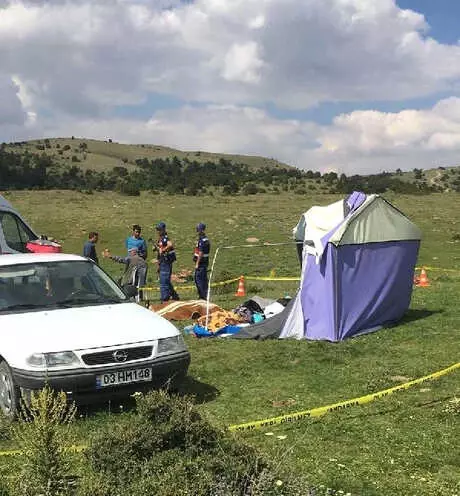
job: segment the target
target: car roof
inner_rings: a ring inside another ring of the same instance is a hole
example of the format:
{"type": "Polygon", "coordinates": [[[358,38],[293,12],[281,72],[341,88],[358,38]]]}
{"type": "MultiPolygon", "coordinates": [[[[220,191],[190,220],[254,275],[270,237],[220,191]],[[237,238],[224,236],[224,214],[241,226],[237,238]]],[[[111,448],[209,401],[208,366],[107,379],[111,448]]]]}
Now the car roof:
{"type": "Polygon", "coordinates": [[[11,203],[5,199],[1,194],[0,197],[0,207],[5,207],[9,209],[13,208],[12,207],[11,203]]]}
{"type": "Polygon", "coordinates": [[[29,263],[45,263],[49,262],[80,261],[88,261],[88,259],[78,255],[58,253],[30,253],[24,254],[12,254],[0,255],[0,266],[7,266],[24,264],[29,263]]]}

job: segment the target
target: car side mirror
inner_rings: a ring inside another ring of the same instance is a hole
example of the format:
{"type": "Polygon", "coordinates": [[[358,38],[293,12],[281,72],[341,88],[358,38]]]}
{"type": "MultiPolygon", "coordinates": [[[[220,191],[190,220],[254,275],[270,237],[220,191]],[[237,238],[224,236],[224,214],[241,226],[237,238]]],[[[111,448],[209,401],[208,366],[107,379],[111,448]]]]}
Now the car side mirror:
{"type": "Polygon", "coordinates": [[[128,298],[132,298],[136,296],[137,294],[137,288],[133,285],[126,285],[122,287],[125,294],[128,298]]]}

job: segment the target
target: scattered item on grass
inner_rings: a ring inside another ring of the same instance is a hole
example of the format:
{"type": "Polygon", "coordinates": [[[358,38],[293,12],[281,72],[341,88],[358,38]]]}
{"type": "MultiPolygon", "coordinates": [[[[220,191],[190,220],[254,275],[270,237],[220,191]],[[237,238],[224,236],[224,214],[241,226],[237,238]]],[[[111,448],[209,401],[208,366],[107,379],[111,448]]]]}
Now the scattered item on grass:
{"type": "Polygon", "coordinates": [[[280,435],[276,436],[278,438],[276,439],[283,440],[284,440],[288,437],[285,435],[280,435]]]}
{"type": "Polygon", "coordinates": [[[246,237],[246,242],[251,243],[255,243],[259,242],[259,239],[255,237],[248,237],[247,239],[246,237]]]}
{"type": "Polygon", "coordinates": [[[390,377],[391,380],[397,382],[408,382],[413,379],[412,378],[400,375],[396,375],[390,377]]]}
{"type": "Polygon", "coordinates": [[[268,432],[264,434],[267,436],[272,436],[275,434],[272,432],[268,432]]]}
{"type": "Polygon", "coordinates": [[[228,325],[220,328],[212,332],[199,324],[195,324],[193,328],[193,332],[197,338],[206,337],[218,337],[216,336],[222,337],[229,336],[240,332],[240,326],[234,325],[228,325]]]}
{"type": "MultiPolygon", "coordinates": [[[[206,317],[207,303],[205,300],[189,300],[187,301],[175,301],[165,304],[150,305],[149,309],[157,313],[168,320],[184,320],[193,319],[195,320],[203,316],[206,317]]],[[[209,302],[209,314],[219,311],[224,311],[222,308],[215,304],[209,302]]]]}
{"type": "Polygon", "coordinates": [[[183,283],[191,280],[192,270],[188,269],[183,269],[178,272],[171,275],[171,281],[177,283],[183,283]]]}
{"type": "Polygon", "coordinates": [[[265,318],[269,318],[280,313],[285,309],[285,305],[283,305],[277,301],[267,306],[264,311],[265,318]]]}
{"type": "MultiPolygon", "coordinates": [[[[207,330],[213,333],[222,329],[223,327],[231,325],[236,325],[242,322],[241,317],[234,313],[230,311],[226,311],[222,309],[219,309],[208,315],[207,330]]],[[[198,319],[197,324],[201,326],[206,326],[206,314],[198,319]]]]}
{"type": "Polygon", "coordinates": [[[276,408],[281,407],[291,406],[295,404],[296,404],[296,400],[292,398],[288,398],[290,399],[277,401],[272,401],[272,406],[276,408]]]}

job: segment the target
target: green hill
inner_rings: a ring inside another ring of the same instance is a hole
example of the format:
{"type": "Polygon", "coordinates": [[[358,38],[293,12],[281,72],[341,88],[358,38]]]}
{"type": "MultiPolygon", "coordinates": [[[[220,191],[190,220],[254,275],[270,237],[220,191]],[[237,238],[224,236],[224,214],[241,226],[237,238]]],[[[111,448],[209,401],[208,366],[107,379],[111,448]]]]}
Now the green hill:
{"type": "Polygon", "coordinates": [[[83,169],[92,169],[98,171],[106,171],[118,166],[130,167],[135,166],[137,159],[163,159],[176,157],[182,160],[186,159],[202,163],[209,161],[218,162],[221,158],[236,163],[242,164],[254,169],[265,167],[274,168],[285,168],[290,166],[274,159],[256,156],[203,152],[205,151],[183,151],[163,146],[148,144],[131,145],[114,142],[110,140],[104,141],[74,137],[76,138],[53,138],[6,144],[5,150],[23,154],[27,152],[32,153],[44,153],[52,157],[55,162],[62,165],[74,163],[83,169]]]}
{"type": "MultiPolygon", "coordinates": [[[[369,175],[352,175],[347,177],[339,172],[320,173],[309,170],[301,170],[271,158],[258,156],[236,155],[195,151],[183,151],[163,146],[148,144],[131,145],[114,142],[110,139],[105,141],[71,137],[67,138],[54,138],[2,144],[0,150],[7,158],[0,162],[4,170],[0,172],[0,180],[11,189],[35,187],[57,189],[64,187],[71,189],[114,189],[122,191],[126,184],[130,192],[145,189],[167,190],[172,193],[185,192],[204,193],[207,186],[210,191],[227,186],[227,193],[234,194],[252,182],[252,190],[245,188],[246,194],[267,191],[277,192],[281,189],[303,195],[314,192],[331,193],[359,190],[380,193],[390,190],[401,193],[416,193],[460,191],[460,167],[441,167],[425,170],[415,168],[411,171],[404,172],[400,170],[369,175]],[[35,165],[39,168],[34,170],[38,178],[31,182],[31,168],[35,165]],[[55,179],[49,177],[54,173],[55,179]]],[[[315,170],[315,163],[309,168],[315,170]]]]}

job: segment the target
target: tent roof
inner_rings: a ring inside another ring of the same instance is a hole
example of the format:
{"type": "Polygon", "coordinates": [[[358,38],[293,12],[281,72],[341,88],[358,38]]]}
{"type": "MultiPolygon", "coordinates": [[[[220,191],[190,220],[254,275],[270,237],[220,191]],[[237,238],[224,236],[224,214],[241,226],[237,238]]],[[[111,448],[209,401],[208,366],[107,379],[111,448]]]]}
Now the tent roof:
{"type": "Polygon", "coordinates": [[[407,240],[421,240],[421,232],[417,226],[412,222],[401,212],[383,198],[378,195],[369,195],[359,207],[351,212],[334,232],[328,241],[336,245],[344,245],[407,240]]]}
{"type": "Polygon", "coordinates": [[[341,245],[408,240],[421,240],[421,230],[396,208],[379,195],[366,195],[355,192],[348,198],[323,207],[314,206],[305,212],[294,230],[295,239],[304,241],[317,247],[329,242],[337,246],[341,245]]]}

